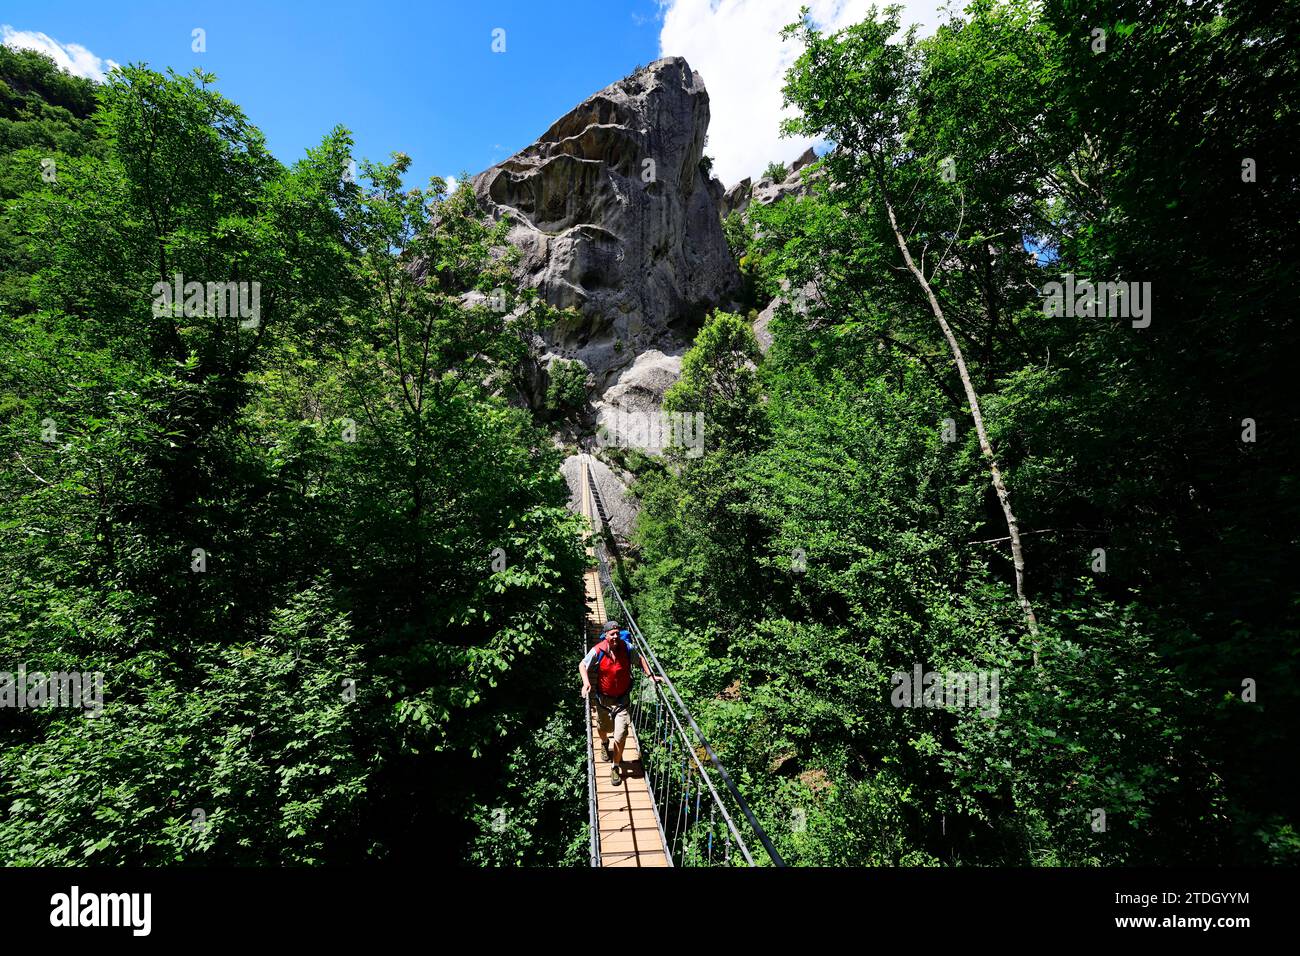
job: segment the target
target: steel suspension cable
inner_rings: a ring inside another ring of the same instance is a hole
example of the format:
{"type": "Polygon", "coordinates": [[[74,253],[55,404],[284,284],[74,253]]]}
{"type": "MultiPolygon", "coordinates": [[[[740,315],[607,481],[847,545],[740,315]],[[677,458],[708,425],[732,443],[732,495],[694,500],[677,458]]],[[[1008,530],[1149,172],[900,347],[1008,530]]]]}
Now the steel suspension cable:
{"type": "MultiPolygon", "coordinates": [[[[614,580],[612,572],[604,556],[603,543],[597,535],[594,550],[599,567],[625,618],[639,650],[650,660],[653,670],[661,677],[697,739],[704,748],[709,761],[722,779],[727,790],[735,800],[753,831],[762,843],[774,865],[785,866],[784,862],[698,726],[632,615],[614,580]]],[[[704,769],[674,708],[665,706],[664,709],[675,725],[685,745],[726,824],[726,857],[730,859],[730,846],[732,837],[747,862],[753,866],[753,860],[745,843],[738,832],[711,779],[704,769]]],[[[588,466],[587,477],[591,495],[605,528],[609,528],[606,513],[592,469],[588,466]]],[[[670,762],[673,741],[669,739],[670,762]]],[[[656,696],[661,693],[656,687],[656,696]]]]}

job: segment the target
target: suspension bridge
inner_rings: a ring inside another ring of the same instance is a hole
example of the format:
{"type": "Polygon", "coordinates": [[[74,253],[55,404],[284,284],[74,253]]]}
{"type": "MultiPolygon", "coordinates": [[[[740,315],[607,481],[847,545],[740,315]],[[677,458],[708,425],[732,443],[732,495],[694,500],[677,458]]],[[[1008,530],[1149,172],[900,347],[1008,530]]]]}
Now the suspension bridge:
{"type": "Polygon", "coordinates": [[[582,654],[599,641],[607,617],[606,592],[613,598],[615,613],[658,682],[636,671],[630,695],[631,726],[623,756],[623,771],[619,784],[612,783],[599,757],[595,704],[586,699],[581,703],[587,738],[587,773],[590,831],[590,862],[592,867],[785,866],[783,861],[710,746],[635,621],[615,583],[606,551],[607,514],[587,455],[582,456],[580,478],[580,508],[587,521],[583,533],[589,564],[584,580],[586,607],[582,654]]]}

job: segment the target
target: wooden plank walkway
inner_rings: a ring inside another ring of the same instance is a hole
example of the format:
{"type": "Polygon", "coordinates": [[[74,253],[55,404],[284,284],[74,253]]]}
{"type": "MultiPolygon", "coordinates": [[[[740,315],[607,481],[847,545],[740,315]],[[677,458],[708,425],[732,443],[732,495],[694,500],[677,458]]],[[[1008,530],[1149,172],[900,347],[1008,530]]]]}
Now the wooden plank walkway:
{"type": "MultiPolygon", "coordinates": [[[[592,722],[592,750],[588,757],[594,767],[600,854],[602,867],[666,867],[670,865],[658,824],[651,792],[640,761],[640,747],[635,726],[630,728],[623,755],[622,781],[616,786],[610,780],[610,764],[601,757],[594,701],[589,708],[589,718],[592,722]]],[[[587,648],[600,641],[606,611],[598,570],[593,567],[585,573],[587,648]]],[[[595,526],[595,507],[591,496],[588,463],[584,456],[581,468],[581,503],[583,515],[595,526]]],[[[588,532],[584,532],[588,557],[595,565],[595,552],[588,532]]]]}

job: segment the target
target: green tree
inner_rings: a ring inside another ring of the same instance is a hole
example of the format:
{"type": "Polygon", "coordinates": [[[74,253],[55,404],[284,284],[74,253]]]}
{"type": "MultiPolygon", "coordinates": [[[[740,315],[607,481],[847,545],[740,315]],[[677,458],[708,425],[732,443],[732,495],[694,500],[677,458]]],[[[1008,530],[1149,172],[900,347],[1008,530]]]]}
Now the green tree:
{"type": "Polygon", "coordinates": [[[781,182],[785,180],[789,174],[787,166],[783,163],[775,161],[769,163],[762,174],[762,178],[768,180],[775,182],[781,182]]]}
{"type": "Polygon", "coordinates": [[[554,359],[549,365],[546,395],[546,406],[549,411],[563,415],[568,415],[585,408],[587,401],[587,391],[588,371],[584,363],[579,360],[554,359]]]}
{"type": "Polygon", "coordinates": [[[762,414],[758,406],[759,395],[756,367],[763,357],[751,328],[742,317],[719,310],[709,317],[697,335],[693,346],[683,358],[680,378],[665,394],[663,408],[669,412],[703,415],[706,442],[718,440],[713,435],[743,447],[752,443],[761,429],[762,414]]]}
{"type": "MultiPolygon", "coordinates": [[[[65,708],[0,713],[0,860],[24,864],[76,862],[298,864],[376,859],[470,860],[476,849],[473,807],[496,805],[516,784],[507,774],[537,728],[572,710],[559,704],[581,558],[556,453],[526,415],[503,400],[536,308],[510,284],[501,226],[484,225],[471,191],[405,190],[400,180],[408,160],[361,165],[365,183],[352,182],[349,136],[339,128],[290,168],[271,157],[260,134],[202,72],[185,78],[128,66],[96,91],[102,149],[60,159],[57,179],[42,179],[39,164],[18,164],[20,191],[4,208],[4,234],[13,237],[0,304],[0,326],[13,347],[0,362],[0,445],[5,452],[0,509],[0,660],[38,669],[104,673],[103,713],[93,718],[65,708]],[[226,282],[245,283],[252,315],[213,300],[226,282]],[[162,290],[180,282],[184,294],[170,303],[162,290]]],[[[561,859],[581,829],[580,804],[572,799],[574,756],[565,750],[545,765],[551,777],[528,796],[542,843],[527,860],[561,859]]]]}
{"type": "Polygon", "coordinates": [[[797,131],[831,138],[826,177],[811,193],[750,211],[766,294],[781,297],[757,379],[766,432],[744,456],[716,454],[643,477],[636,595],[642,624],[787,858],[796,862],[1098,864],[1288,858],[1295,822],[1278,801],[1291,776],[1282,751],[1295,732],[1288,695],[1272,714],[1242,701],[1239,660],[1286,688],[1296,621],[1277,563],[1296,507],[1280,455],[1293,452],[1291,431],[1265,446],[1243,440],[1242,383],[1274,417],[1287,393],[1276,357],[1294,353],[1294,324],[1277,318],[1293,266],[1295,192],[1280,178],[1246,182],[1240,142],[1274,158],[1293,119],[1294,64],[1277,59],[1290,25],[1260,22],[1239,5],[1034,4],[978,2],[923,43],[897,36],[890,10],[830,37],[797,24],[805,49],[788,78],[797,131]],[[1045,317],[1043,289],[1067,276],[1148,279],[1166,302],[1148,328],[1120,316],[1045,317]],[[919,664],[925,669],[1000,673],[1000,713],[891,707],[891,676],[919,664]],[[1022,549],[1040,598],[1037,668],[1018,640],[1009,526],[989,478],[987,446],[1016,495],[1022,549]],[[1269,250],[1253,267],[1219,254],[1227,231],[1235,250],[1269,250]],[[986,435],[966,424],[973,391],[986,435]],[[1094,27],[1109,37],[1105,57],[1089,48],[1094,27]],[[810,289],[803,305],[780,293],[788,288],[810,289]],[[1095,809],[1107,811],[1105,836],[1093,830],[1095,809]],[[1247,89],[1249,108],[1230,108],[1247,89]]]}

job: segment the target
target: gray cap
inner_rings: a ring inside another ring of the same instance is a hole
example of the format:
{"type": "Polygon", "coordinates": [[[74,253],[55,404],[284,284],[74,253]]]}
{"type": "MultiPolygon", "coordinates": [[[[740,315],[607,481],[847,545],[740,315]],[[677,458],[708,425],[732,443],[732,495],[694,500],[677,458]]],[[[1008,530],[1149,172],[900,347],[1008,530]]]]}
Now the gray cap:
{"type": "Polygon", "coordinates": [[[619,630],[620,626],[617,622],[610,620],[611,621],[606,621],[602,632],[607,632],[611,630],[619,630]]]}

